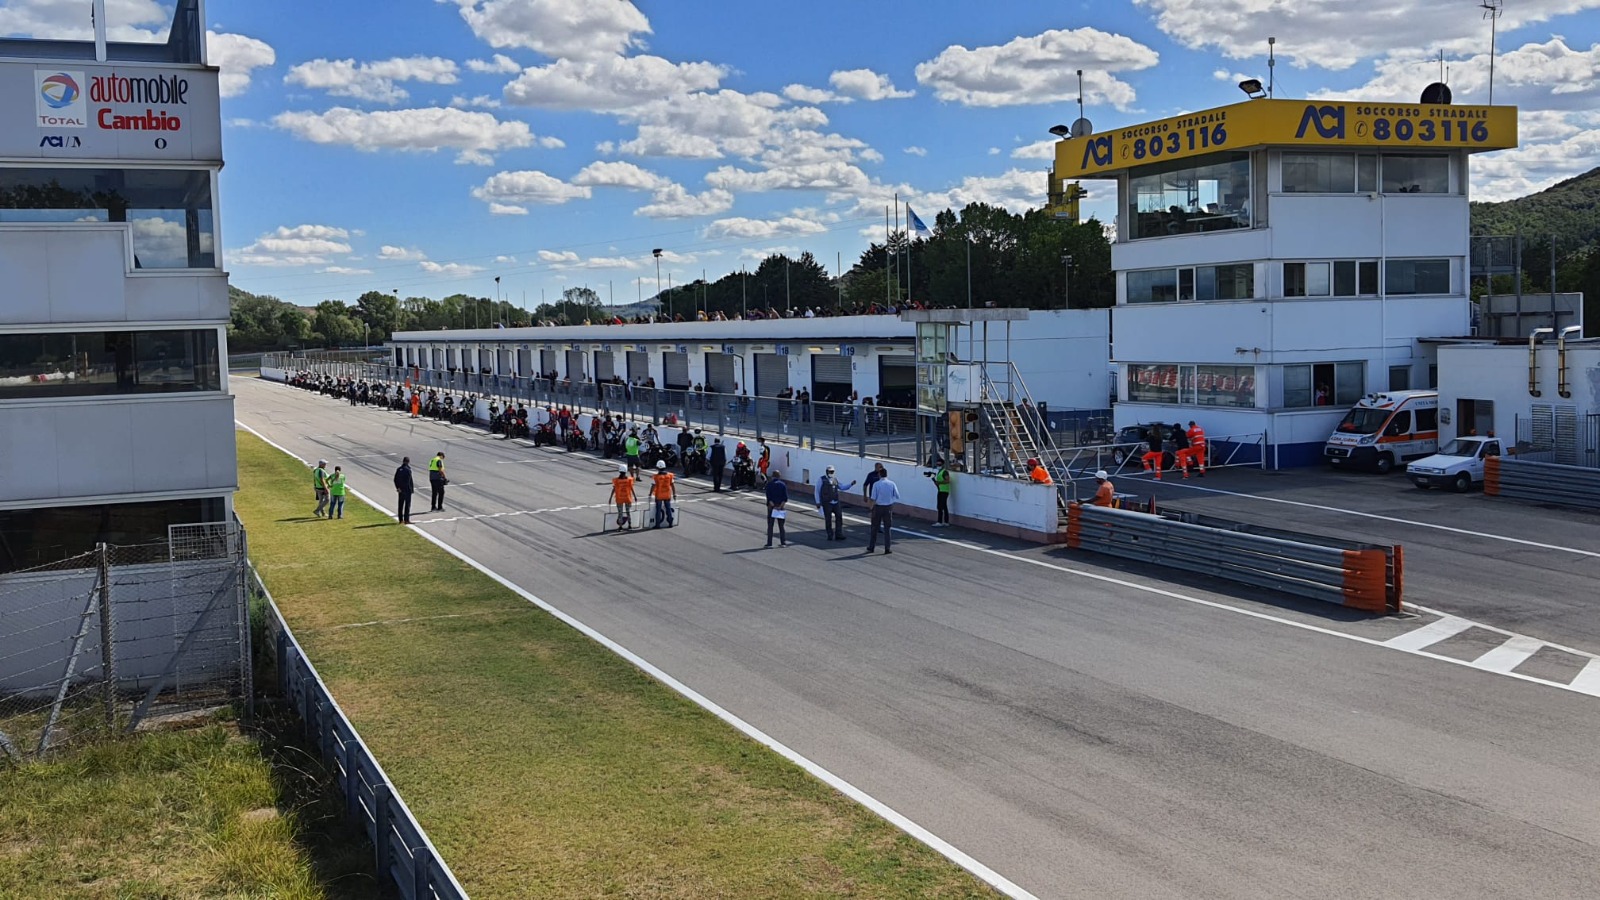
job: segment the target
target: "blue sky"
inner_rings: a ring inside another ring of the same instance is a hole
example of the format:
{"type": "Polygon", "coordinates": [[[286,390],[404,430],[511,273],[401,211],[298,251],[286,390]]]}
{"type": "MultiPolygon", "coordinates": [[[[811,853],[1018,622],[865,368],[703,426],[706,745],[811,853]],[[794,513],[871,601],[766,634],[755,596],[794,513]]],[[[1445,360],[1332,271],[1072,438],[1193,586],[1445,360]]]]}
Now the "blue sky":
{"type": "MultiPolygon", "coordinates": [[[[831,270],[841,254],[846,269],[883,230],[883,212],[897,192],[929,223],[939,210],[977,200],[1021,210],[1042,204],[1053,126],[1077,117],[1075,69],[1085,69],[1087,115],[1100,129],[1237,101],[1240,76],[1266,76],[1266,36],[1276,35],[1278,97],[1337,96],[1411,101],[1437,74],[1436,54],[1444,50],[1458,104],[1485,101],[1489,31],[1477,0],[1392,0],[1380,8],[1347,0],[1149,0],[872,3],[630,2],[623,0],[252,0],[208,0],[211,58],[224,72],[225,167],[221,199],[225,260],[237,286],[309,305],[374,289],[435,297],[458,291],[493,296],[498,275],[504,297],[530,304],[585,284],[621,304],[655,292],[654,247],[663,248],[662,280],[715,279],[774,252],[811,252],[831,270]]],[[[1586,170],[1600,158],[1600,0],[1506,0],[1496,59],[1495,100],[1521,106],[1523,147],[1475,159],[1474,194],[1483,200],[1517,196],[1586,170]]],[[[82,37],[83,0],[0,0],[0,33],[82,37]]],[[[171,11],[154,0],[107,0],[114,38],[163,34],[171,11]]],[[[1110,191],[1092,185],[1087,210],[1111,218],[1110,191]]]]}

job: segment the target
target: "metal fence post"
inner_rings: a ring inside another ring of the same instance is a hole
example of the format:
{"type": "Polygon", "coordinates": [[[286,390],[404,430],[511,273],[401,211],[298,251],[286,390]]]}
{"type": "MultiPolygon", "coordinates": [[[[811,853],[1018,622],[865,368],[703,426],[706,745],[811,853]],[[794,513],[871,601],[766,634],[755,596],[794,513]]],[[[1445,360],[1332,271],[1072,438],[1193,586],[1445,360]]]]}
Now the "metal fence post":
{"type": "Polygon", "coordinates": [[[114,660],[110,581],[109,548],[106,543],[97,543],[96,550],[98,569],[98,599],[104,702],[107,729],[115,728],[115,712],[117,681],[114,660]]]}

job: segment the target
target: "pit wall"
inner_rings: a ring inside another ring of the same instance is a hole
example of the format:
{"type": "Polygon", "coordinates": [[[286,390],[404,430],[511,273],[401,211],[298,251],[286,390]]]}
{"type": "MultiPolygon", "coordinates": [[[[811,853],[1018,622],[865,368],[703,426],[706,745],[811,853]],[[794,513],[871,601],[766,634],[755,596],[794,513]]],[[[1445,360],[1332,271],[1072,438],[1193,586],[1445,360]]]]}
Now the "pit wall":
{"type": "MultiPolygon", "coordinates": [[[[950,506],[952,523],[997,535],[1038,542],[1058,541],[1057,488],[1003,477],[953,473],[950,506]]],[[[843,503],[865,510],[861,484],[877,460],[852,454],[810,449],[769,439],[773,465],[789,485],[791,500],[798,506],[813,506],[814,486],[828,465],[834,465],[842,483],[858,482],[852,491],[843,492],[843,503]]],[[[903,499],[896,507],[897,518],[931,521],[935,518],[936,490],[931,479],[922,474],[933,469],[892,460],[882,460],[903,499]]],[[[681,428],[661,424],[657,428],[661,441],[674,445],[681,428]]],[[[479,399],[475,418],[480,422],[488,422],[488,401],[479,399]]],[[[263,379],[285,381],[284,370],[262,368],[263,379]]],[[[738,439],[725,436],[730,462],[738,439]]],[[[536,423],[548,417],[544,409],[532,409],[536,423]]],[[[587,434],[592,415],[580,415],[581,426],[587,434]]],[[[753,456],[759,458],[759,444],[747,440],[753,456]]],[[[708,441],[717,435],[707,433],[708,441]]]]}

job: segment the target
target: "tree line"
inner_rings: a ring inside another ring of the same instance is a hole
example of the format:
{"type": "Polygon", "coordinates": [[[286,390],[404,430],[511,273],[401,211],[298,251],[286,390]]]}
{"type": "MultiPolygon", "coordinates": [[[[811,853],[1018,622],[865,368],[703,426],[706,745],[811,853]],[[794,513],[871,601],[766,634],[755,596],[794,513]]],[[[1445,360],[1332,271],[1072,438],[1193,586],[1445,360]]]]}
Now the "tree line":
{"type": "MultiPolygon", "coordinates": [[[[1095,308],[1112,306],[1114,297],[1109,238],[1097,219],[1075,224],[1038,209],[1018,214],[988,204],[971,203],[958,213],[947,209],[937,214],[927,236],[894,231],[882,242],[871,242],[848,271],[834,277],[811,253],[767,255],[752,271],[733,271],[714,279],[699,279],[661,291],[644,304],[657,321],[706,317],[742,318],[756,311],[781,315],[866,313],[914,304],[930,307],[966,307],[1095,308]]],[[[243,352],[314,347],[354,347],[383,344],[394,332],[608,322],[617,316],[631,322],[642,313],[635,307],[622,314],[604,305],[596,292],[586,287],[568,288],[559,300],[526,309],[507,301],[458,293],[437,299],[370,290],[351,303],[330,299],[307,309],[268,295],[256,295],[231,286],[230,349],[243,352]]]]}

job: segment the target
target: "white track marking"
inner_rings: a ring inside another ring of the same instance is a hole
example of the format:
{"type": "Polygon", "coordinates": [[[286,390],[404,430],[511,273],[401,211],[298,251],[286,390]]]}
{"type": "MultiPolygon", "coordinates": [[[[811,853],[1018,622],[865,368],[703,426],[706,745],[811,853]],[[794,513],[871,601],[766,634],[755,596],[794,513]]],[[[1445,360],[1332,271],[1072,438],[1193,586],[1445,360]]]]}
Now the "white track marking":
{"type": "Polygon", "coordinates": [[[1425,522],[1313,503],[1185,484],[1175,486],[1203,492],[1295,506],[1418,527],[1543,549],[1564,552],[1591,558],[1600,558],[1600,552],[1574,548],[1425,522]]]}
{"type": "Polygon", "coordinates": [[[1510,672],[1540,650],[1546,644],[1536,639],[1525,637],[1514,637],[1481,655],[1472,662],[1475,667],[1501,673],[1510,672]]]}
{"type": "MultiPolygon", "coordinates": [[[[1036,896],[890,807],[707,698],[610,638],[557,608],[440,539],[411,525],[417,534],[481,572],[504,587],[589,637],[661,683],[858,803],[1014,900],[1039,900],[1036,896]]],[[[305,460],[244,423],[236,420],[236,424],[289,457],[308,465],[305,460]]],[[[386,515],[393,516],[393,512],[358,491],[352,490],[354,496],[386,515]]]]}
{"type": "Polygon", "coordinates": [[[1600,659],[1591,659],[1571,683],[1572,689],[1593,695],[1600,696],[1600,659]]]}
{"type": "Polygon", "coordinates": [[[1465,619],[1447,615],[1423,626],[1386,641],[1386,645],[1396,649],[1407,650],[1421,650],[1474,627],[1474,623],[1465,619]]]}

